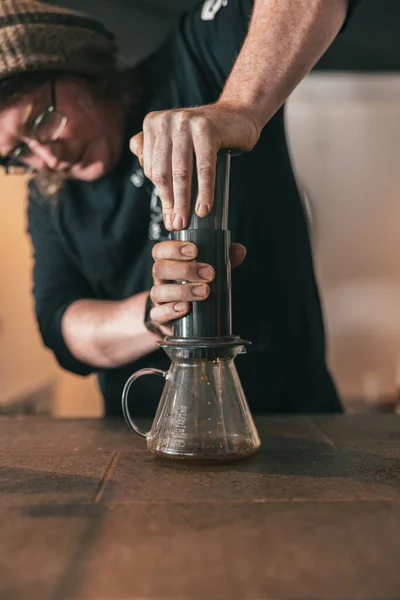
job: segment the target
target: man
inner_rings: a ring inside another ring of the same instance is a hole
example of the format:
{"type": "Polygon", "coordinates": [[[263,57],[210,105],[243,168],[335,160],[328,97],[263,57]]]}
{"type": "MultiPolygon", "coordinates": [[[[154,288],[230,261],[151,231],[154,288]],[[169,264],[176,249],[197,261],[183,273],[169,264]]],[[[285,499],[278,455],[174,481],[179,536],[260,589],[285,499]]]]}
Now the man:
{"type": "MultiPolygon", "coordinates": [[[[103,26],[87,16],[35,2],[0,0],[0,150],[5,168],[26,167],[36,174],[30,187],[29,228],[35,254],[34,291],[38,323],[44,341],[65,369],[84,375],[97,371],[107,414],[119,414],[122,388],[130,373],[144,366],[167,369],[168,359],[156,344],[171,328],[171,322],[189,312],[191,302],[206,299],[214,269],[195,262],[196,246],[168,240],[168,231],[184,228],[187,223],[194,156],[198,179],[197,213],[205,216],[212,203],[216,154],[222,146],[248,151],[232,160],[229,225],[235,243],[232,247],[234,332],[253,342],[251,351],[235,361],[252,412],[324,412],[340,410],[340,404],[325,362],[324,331],[305,218],[293,176],[285,140],[282,105],[295,86],[303,78],[341,30],[356,4],[347,0],[254,0],[205,1],[184,17],[160,49],[134,69],[120,74],[115,64],[116,49],[113,37],[103,26]],[[178,286],[171,281],[190,282],[178,286]]],[[[137,415],[153,415],[160,396],[158,383],[147,377],[142,382],[142,402],[135,405],[137,415]]]]}

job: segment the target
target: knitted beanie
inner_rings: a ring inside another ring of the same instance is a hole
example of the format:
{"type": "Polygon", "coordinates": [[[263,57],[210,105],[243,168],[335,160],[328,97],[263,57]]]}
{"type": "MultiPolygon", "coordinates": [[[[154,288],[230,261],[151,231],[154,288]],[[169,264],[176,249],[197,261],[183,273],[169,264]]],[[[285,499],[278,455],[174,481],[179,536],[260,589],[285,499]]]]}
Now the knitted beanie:
{"type": "Polygon", "coordinates": [[[29,73],[43,71],[58,71],[91,76],[100,75],[116,64],[117,47],[114,36],[99,22],[87,15],[40,2],[25,0],[0,0],[0,81],[21,73],[29,73]]]}

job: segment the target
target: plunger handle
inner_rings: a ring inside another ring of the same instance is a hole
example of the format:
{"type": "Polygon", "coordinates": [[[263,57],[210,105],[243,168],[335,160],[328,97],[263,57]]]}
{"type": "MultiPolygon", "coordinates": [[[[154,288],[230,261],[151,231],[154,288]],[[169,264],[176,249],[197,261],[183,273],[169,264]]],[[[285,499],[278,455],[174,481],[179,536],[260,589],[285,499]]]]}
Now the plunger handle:
{"type": "Polygon", "coordinates": [[[195,207],[198,191],[197,178],[193,177],[191,212],[191,218],[188,229],[191,230],[228,230],[229,185],[231,151],[226,149],[221,149],[217,155],[215,180],[213,204],[210,213],[205,217],[199,217],[195,212],[195,207]]]}
{"type": "Polygon", "coordinates": [[[184,241],[190,241],[196,244],[198,248],[197,261],[211,264],[215,271],[215,277],[210,286],[210,296],[204,301],[192,302],[191,309],[188,315],[174,322],[173,337],[180,338],[197,338],[228,337],[232,335],[231,282],[230,243],[230,232],[228,228],[229,182],[231,152],[227,150],[221,150],[217,157],[214,202],[210,214],[206,217],[199,217],[194,214],[194,206],[197,195],[197,188],[192,198],[192,215],[189,228],[182,231],[173,232],[172,237],[177,240],[184,241]]]}

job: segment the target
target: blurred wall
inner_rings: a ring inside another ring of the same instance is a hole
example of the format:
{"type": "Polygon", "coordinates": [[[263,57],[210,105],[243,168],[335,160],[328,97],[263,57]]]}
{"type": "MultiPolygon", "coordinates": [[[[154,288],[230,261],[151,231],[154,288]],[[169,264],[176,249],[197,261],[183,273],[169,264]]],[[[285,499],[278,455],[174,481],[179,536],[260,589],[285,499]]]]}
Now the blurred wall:
{"type": "Polygon", "coordinates": [[[317,272],[324,303],[328,333],[330,363],[343,396],[347,398],[364,396],[373,401],[373,394],[396,395],[400,380],[400,184],[400,75],[330,74],[313,74],[301,83],[289,101],[286,114],[287,129],[293,162],[299,184],[305,192],[311,209],[313,246],[317,272]]]}
{"type": "Polygon", "coordinates": [[[0,293],[0,397],[2,402],[8,402],[33,390],[39,389],[46,384],[51,384],[57,376],[57,370],[51,358],[42,348],[32,316],[31,279],[30,275],[31,265],[28,237],[24,233],[26,228],[24,210],[25,198],[25,180],[12,177],[8,178],[1,174],[0,179],[0,187],[1,191],[0,206],[1,215],[0,220],[0,278],[1,282],[0,293]]]}
{"type": "Polygon", "coordinates": [[[79,378],[60,370],[50,353],[42,345],[35,321],[31,288],[32,253],[30,242],[26,233],[26,178],[6,176],[0,173],[0,357],[0,407],[10,410],[11,406],[33,397],[35,402],[47,405],[54,414],[62,416],[73,415],[99,415],[102,411],[101,401],[95,378],[79,378]]]}

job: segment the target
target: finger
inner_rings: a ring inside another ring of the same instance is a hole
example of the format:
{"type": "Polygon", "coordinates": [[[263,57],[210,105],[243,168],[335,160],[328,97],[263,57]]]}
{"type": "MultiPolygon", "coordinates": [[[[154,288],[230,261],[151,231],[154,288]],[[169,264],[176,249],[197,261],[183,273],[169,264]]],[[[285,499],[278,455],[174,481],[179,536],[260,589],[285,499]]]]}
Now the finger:
{"type": "Polygon", "coordinates": [[[158,324],[163,325],[167,325],[172,321],[176,319],[180,318],[188,313],[190,309],[190,305],[189,302],[179,301],[181,302],[172,302],[158,306],[153,307],[150,313],[150,317],[152,321],[158,324]]]}
{"type": "Polygon", "coordinates": [[[205,300],[209,295],[210,289],[207,284],[181,284],[169,283],[161,284],[153,286],[150,293],[152,301],[157,305],[172,302],[188,301],[189,302],[205,300]]]}
{"type": "Polygon", "coordinates": [[[246,247],[241,244],[233,243],[230,248],[230,253],[231,267],[234,268],[239,266],[244,260],[246,256],[247,252],[246,247]]]}
{"type": "Polygon", "coordinates": [[[152,176],[152,180],[156,187],[162,204],[163,209],[164,221],[166,229],[171,231],[173,229],[172,224],[172,216],[174,205],[174,194],[172,182],[172,142],[169,135],[156,137],[152,153],[152,165],[151,170],[152,176]]]}
{"type": "Polygon", "coordinates": [[[136,155],[142,168],[143,168],[143,140],[143,132],[141,132],[135,136],[131,138],[130,143],[130,149],[133,154],[136,155]]]}
{"type": "Polygon", "coordinates": [[[213,203],[214,195],[216,167],[217,153],[217,149],[213,147],[212,140],[212,136],[210,132],[208,123],[202,116],[195,120],[193,126],[193,142],[196,159],[198,186],[198,193],[195,210],[198,216],[203,217],[207,215],[210,211],[213,203]]]}
{"type": "Polygon", "coordinates": [[[192,282],[209,282],[213,280],[215,276],[215,272],[212,266],[205,263],[180,261],[165,259],[154,262],[152,272],[153,278],[161,281],[192,282]]]}
{"type": "Polygon", "coordinates": [[[183,241],[171,240],[166,241],[160,242],[155,245],[152,250],[152,256],[155,261],[164,259],[179,260],[193,260],[198,255],[198,247],[193,243],[183,241]]]}
{"type": "Polygon", "coordinates": [[[193,174],[193,146],[190,134],[189,126],[185,121],[183,116],[179,124],[177,125],[174,134],[174,138],[172,156],[172,170],[174,199],[173,216],[173,229],[180,230],[188,226],[188,222],[191,204],[191,194],[193,174]]]}
{"type": "Polygon", "coordinates": [[[152,181],[152,166],[153,150],[155,139],[154,133],[152,127],[152,123],[151,119],[145,119],[143,125],[143,155],[142,164],[145,176],[152,181]]]}

